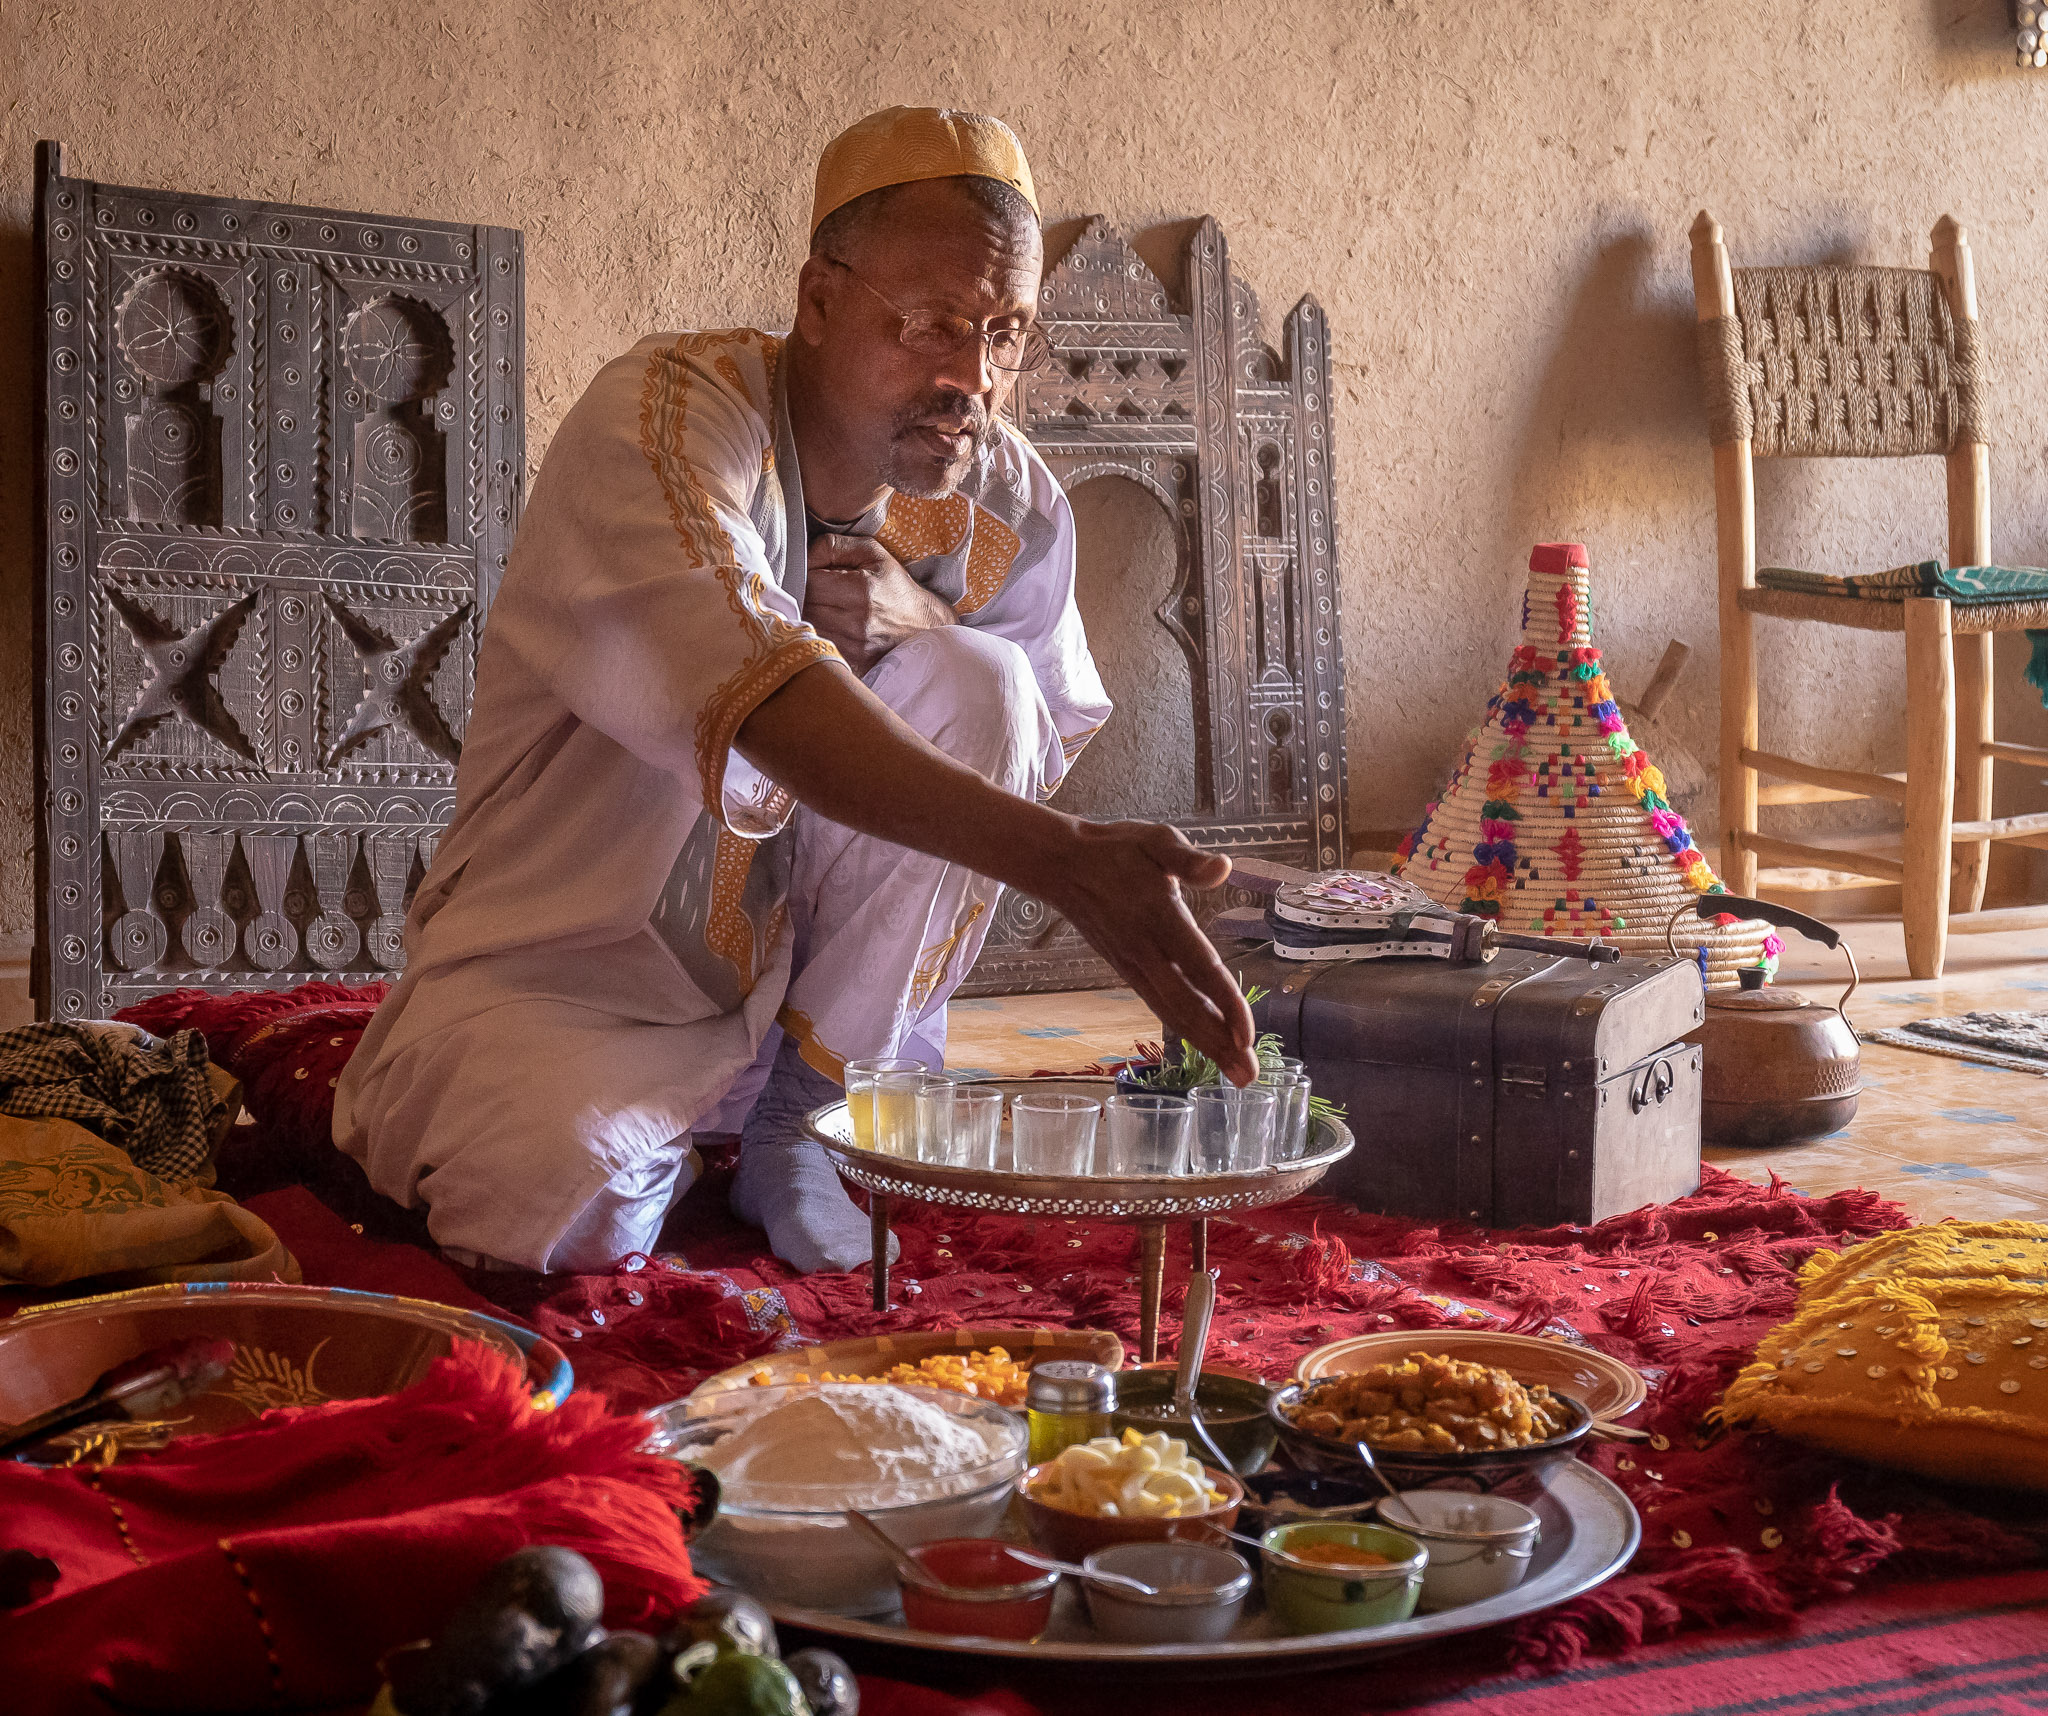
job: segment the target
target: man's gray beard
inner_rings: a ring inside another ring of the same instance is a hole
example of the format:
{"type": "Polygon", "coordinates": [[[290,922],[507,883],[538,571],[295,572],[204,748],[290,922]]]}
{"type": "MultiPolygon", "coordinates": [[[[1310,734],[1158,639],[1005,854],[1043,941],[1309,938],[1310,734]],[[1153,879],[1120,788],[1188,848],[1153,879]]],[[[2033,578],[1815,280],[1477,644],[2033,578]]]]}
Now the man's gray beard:
{"type": "Polygon", "coordinates": [[[914,498],[937,500],[955,494],[974,462],[972,456],[960,469],[959,476],[949,476],[934,485],[923,473],[913,474],[910,461],[893,450],[883,474],[884,481],[892,491],[914,498]]]}
{"type": "Polygon", "coordinates": [[[968,474],[985,456],[996,435],[994,420],[979,422],[974,432],[969,454],[959,468],[959,473],[933,485],[918,467],[929,469],[928,461],[911,452],[898,440],[892,440],[882,473],[883,481],[894,491],[912,498],[943,499],[956,492],[968,474]]]}

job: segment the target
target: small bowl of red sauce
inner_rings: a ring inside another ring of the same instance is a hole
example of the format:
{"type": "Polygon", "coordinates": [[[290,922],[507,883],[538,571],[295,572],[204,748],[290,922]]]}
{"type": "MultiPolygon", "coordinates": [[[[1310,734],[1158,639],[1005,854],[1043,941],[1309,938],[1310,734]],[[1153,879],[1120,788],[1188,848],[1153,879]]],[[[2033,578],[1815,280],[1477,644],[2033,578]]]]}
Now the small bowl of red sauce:
{"type": "Polygon", "coordinates": [[[1027,1641],[1036,1638],[1048,1623],[1060,1575],[1020,1558],[1009,1544],[986,1538],[941,1539],[906,1549],[908,1553],[935,1583],[929,1584],[906,1578],[899,1582],[906,1625],[913,1630],[956,1636],[973,1636],[1027,1641]]]}

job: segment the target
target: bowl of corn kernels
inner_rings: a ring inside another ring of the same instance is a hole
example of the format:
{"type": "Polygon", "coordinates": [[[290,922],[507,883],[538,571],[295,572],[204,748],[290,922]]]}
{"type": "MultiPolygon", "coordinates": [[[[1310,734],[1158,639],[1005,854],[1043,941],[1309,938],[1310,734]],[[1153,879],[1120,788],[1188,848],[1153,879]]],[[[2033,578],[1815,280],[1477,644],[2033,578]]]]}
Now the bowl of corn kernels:
{"type": "Polygon", "coordinates": [[[704,1381],[688,1398],[686,1412],[692,1417],[734,1409],[750,1393],[781,1386],[877,1384],[939,1389],[1022,1411],[1029,1374],[1034,1365],[1051,1359],[1084,1360],[1117,1371],[1123,1362],[1123,1344],[1111,1331],[985,1327],[953,1330],[921,1331],[846,1340],[773,1353],[735,1366],[704,1381]]]}

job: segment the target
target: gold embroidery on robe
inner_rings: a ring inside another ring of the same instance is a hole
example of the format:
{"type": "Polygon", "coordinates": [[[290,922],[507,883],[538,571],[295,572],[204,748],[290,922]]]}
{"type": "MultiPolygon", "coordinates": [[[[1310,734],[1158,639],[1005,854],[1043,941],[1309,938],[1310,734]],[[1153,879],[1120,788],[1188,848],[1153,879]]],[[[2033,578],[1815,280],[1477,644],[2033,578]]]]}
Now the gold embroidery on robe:
{"type": "Polygon", "coordinates": [[[922,559],[954,553],[966,538],[973,509],[966,497],[956,494],[932,500],[892,493],[876,540],[905,566],[922,559]]]}
{"type": "Polygon", "coordinates": [[[777,1013],[777,1022],[788,1036],[798,1044],[800,1056],[813,1069],[843,1085],[845,1077],[845,1060],[817,1039],[815,1025],[808,1015],[786,1005],[777,1013]]]}
{"type": "Polygon", "coordinates": [[[909,992],[909,1007],[913,1014],[921,1012],[932,995],[945,979],[954,951],[985,910],[986,901],[976,900],[949,936],[921,953],[909,992]]]}
{"type": "Polygon", "coordinates": [[[741,997],[751,992],[756,976],[754,926],[741,905],[749,873],[760,848],[759,842],[739,835],[721,825],[717,835],[712,874],[712,891],[703,936],[708,950],[731,963],[736,970],[741,997]]]}
{"type": "Polygon", "coordinates": [[[963,615],[972,613],[984,606],[1000,591],[1022,546],[1020,537],[1000,520],[977,508],[966,573],[966,589],[955,610],[963,615]]]}
{"type": "Polygon", "coordinates": [[[806,627],[793,625],[763,606],[761,598],[766,581],[760,570],[744,570],[686,453],[690,363],[715,349],[712,367],[753,407],[766,412],[780,342],[745,329],[685,335],[650,360],[642,392],[640,445],[661,487],[673,523],[694,567],[708,567],[715,573],[733,610],[756,636],[756,653],[708,698],[695,724],[696,753],[706,806],[724,822],[723,778],[732,740],[747,713],[798,670],[838,652],[806,627]],[[761,400],[755,400],[730,349],[758,346],[770,390],[761,400]]]}

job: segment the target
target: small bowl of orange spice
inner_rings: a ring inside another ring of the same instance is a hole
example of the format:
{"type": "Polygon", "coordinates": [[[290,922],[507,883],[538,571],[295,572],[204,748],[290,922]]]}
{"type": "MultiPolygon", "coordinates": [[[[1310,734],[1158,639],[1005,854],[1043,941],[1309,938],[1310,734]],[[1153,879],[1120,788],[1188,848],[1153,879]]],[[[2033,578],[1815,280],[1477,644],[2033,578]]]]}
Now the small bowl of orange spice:
{"type": "Polygon", "coordinates": [[[1343,1521],[1316,1521],[1281,1525],[1267,1532],[1262,1541],[1264,1588],[1268,1610],[1283,1630],[1296,1635],[1355,1630],[1407,1621],[1415,1611],[1429,1554],[1416,1540],[1382,1525],[1343,1521]]]}

